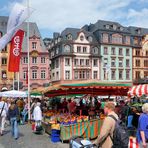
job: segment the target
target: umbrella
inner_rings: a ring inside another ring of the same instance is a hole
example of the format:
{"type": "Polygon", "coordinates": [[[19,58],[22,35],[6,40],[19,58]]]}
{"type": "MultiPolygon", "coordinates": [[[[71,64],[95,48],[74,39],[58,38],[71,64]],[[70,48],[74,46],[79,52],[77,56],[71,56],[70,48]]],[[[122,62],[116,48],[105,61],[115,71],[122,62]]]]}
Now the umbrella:
{"type": "Polygon", "coordinates": [[[0,95],[2,97],[13,97],[11,98],[20,97],[27,97],[27,92],[14,90],[9,91],[1,92],[0,95]]]}

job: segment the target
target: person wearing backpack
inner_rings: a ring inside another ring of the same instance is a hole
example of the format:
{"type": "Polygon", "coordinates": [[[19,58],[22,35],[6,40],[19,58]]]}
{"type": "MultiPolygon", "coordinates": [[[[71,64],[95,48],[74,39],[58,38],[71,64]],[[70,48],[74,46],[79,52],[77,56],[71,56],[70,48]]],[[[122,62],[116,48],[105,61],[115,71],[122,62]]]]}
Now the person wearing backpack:
{"type": "Polygon", "coordinates": [[[115,110],[115,106],[114,102],[106,102],[104,108],[104,113],[108,116],[104,119],[103,126],[102,124],[100,135],[99,134],[97,138],[93,143],[95,144],[100,146],[98,147],[105,148],[112,148],[113,144],[113,142],[111,138],[112,136],[113,138],[113,133],[115,128],[115,124],[116,122],[113,118],[109,117],[112,115],[113,116],[117,119],[118,119],[118,115],[116,114],[114,110],[115,110]]]}

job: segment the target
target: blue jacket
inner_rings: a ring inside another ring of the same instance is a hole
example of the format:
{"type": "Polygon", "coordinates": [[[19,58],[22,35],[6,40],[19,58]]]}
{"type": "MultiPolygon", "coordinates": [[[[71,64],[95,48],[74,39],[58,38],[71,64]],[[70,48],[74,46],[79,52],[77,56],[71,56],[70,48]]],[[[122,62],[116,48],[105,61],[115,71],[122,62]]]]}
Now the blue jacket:
{"type": "Polygon", "coordinates": [[[10,109],[9,107],[8,114],[8,119],[15,117],[18,117],[19,113],[18,107],[16,106],[15,105],[14,109],[10,109]]]}

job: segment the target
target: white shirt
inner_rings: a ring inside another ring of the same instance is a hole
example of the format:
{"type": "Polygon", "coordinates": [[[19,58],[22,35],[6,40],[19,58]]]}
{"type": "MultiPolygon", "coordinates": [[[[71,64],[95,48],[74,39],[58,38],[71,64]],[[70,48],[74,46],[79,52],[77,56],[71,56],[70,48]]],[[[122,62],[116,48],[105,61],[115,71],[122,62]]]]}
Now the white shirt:
{"type": "Polygon", "coordinates": [[[42,118],[42,112],[40,107],[38,106],[36,106],[33,111],[33,117],[35,121],[39,121],[40,120],[41,122],[42,118]]]}

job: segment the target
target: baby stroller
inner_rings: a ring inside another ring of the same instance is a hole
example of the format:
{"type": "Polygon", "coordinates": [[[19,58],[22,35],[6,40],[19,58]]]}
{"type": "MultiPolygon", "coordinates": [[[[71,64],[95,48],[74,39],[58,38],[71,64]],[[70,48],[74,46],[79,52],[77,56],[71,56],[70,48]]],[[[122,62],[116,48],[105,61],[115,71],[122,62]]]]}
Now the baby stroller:
{"type": "Polygon", "coordinates": [[[79,136],[75,136],[73,137],[72,137],[70,141],[69,148],[97,148],[98,146],[94,144],[91,144],[93,143],[89,140],[82,138],[84,137],[79,136]]]}

